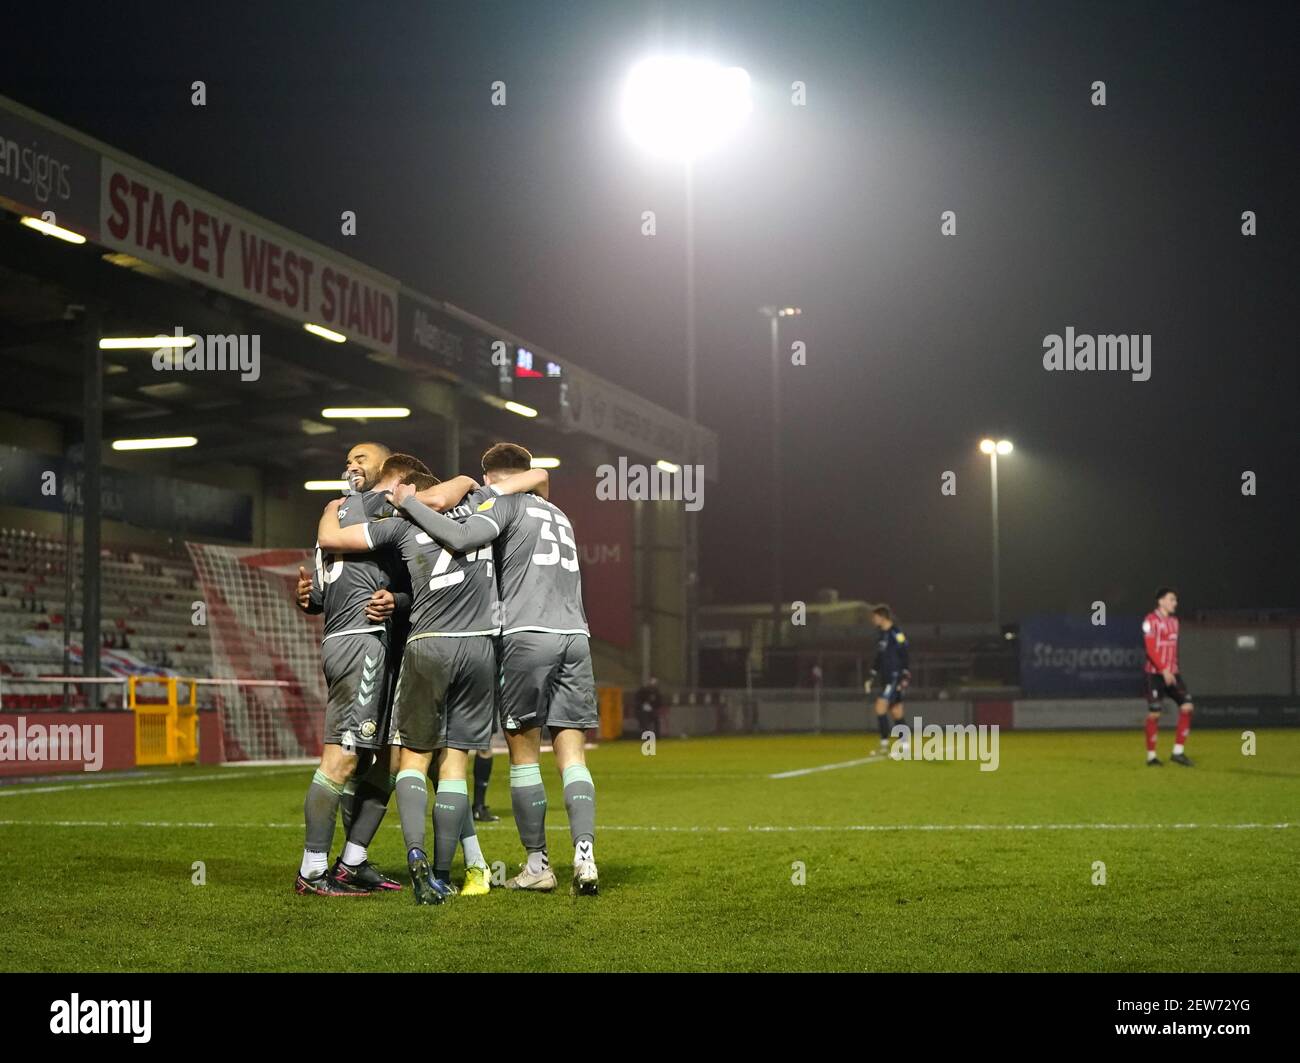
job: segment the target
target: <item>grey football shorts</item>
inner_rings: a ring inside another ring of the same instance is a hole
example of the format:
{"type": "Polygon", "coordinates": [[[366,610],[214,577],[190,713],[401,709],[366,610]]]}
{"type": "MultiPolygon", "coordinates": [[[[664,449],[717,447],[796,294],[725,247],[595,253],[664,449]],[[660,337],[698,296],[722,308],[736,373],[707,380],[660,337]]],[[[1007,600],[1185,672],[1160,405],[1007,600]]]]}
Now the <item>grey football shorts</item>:
{"type": "Polygon", "coordinates": [[[591,729],[599,724],[588,635],[521,631],[502,636],[500,646],[502,728],[513,733],[536,727],[591,729]]]}
{"type": "Polygon", "coordinates": [[[321,645],[322,665],[328,692],[323,741],[350,749],[376,750],[386,745],[389,718],[388,636],[382,632],[341,635],[324,640],[321,645]]]}
{"type": "Polygon", "coordinates": [[[490,749],[495,722],[494,715],[497,674],[493,638],[485,634],[459,637],[436,636],[414,637],[407,640],[393,702],[392,743],[423,752],[447,747],[463,750],[490,749]]]}

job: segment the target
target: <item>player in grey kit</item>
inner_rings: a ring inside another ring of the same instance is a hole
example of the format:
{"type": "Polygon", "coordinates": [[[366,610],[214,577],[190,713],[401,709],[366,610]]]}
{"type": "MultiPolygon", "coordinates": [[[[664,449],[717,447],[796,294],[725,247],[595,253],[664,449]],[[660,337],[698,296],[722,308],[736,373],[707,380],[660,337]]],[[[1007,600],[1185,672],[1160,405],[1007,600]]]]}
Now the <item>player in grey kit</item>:
{"type": "MultiPolygon", "coordinates": [[[[393,550],[408,567],[413,591],[410,628],[393,705],[391,742],[401,750],[395,788],[416,902],[436,905],[454,894],[449,870],[458,840],[473,833],[466,779],[469,753],[490,747],[497,675],[493,639],[499,628],[491,549],[455,557],[404,518],[387,518],[348,528],[341,525],[334,505],[323,513],[317,535],[323,548],[338,550],[393,550]],[[431,867],[425,849],[426,777],[436,752],[438,785],[434,805],[434,856],[431,867]]],[[[467,892],[486,892],[487,868],[480,852],[466,848],[467,892]]],[[[423,486],[417,477],[406,477],[413,490],[423,486]]],[[[522,484],[525,489],[538,481],[535,473],[522,484]]]]}
{"type": "Polygon", "coordinates": [[[531,468],[531,454],[521,446],[501,442],[488,450],[481,461],[486,487],[472,494],[447,517],[428,508],[409,489],[398,487],[391,500],[436,541],[454,552],[477,555],[492,542],[503,611],[500,657],[503,726],[510,752],[512,804],[528,860],[506,888],[550,891],[557,883],[548,859],[545,834],[546,795],[539,765],[542,726],[550,728],[575,850],[572,892],[595,895],[599,885],[594,853],[595,791],[585,760],[585,731],[598,723],[588,629],[582,602],[577,546],[568,517],[557,507],[537,495],[501,493],[501,482],[531,468]]]}
{"type": "MultiPolygon", "coordinates": [[[[391,790],[387,732],[393,657],[399,656],[411,597],[405,569],[373,554],[325,554],[318,546],[311,578],[301,567],[297,600],[306,613],[324,613],[322,663],[328,690],[322,757],[305,799],[306,842],[295,889],[297,893],[324,896],[361,896],[373,891],[401,889],[400,883],[382,874],[368,861],[367,848],[383,818],[391,790]],[[347,844],[332,869],[328,867],[328,855],[338,808],[343,807],[347,844]]],[[[392,511],[385,494],[373,490],[390,451],[380,443],[361,443],[353,447],[347,458],[347,478],[352,491],[339,507],[342,520],[356,525],[392,511]]]]}

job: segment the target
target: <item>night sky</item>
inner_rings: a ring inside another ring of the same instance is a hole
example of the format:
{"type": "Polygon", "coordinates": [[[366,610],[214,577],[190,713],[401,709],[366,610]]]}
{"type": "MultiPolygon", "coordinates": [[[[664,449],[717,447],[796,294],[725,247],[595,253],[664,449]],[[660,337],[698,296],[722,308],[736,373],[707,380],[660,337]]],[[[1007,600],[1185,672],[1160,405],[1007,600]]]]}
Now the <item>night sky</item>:
{"type": "Polygon", "coordinates": [[[1300,104],[1295,5],[1115,4],[537,3],[214,5],[133,4],[33,9],[0,43],[0,93],[505,327],[679,412],[684,408],[681,171],[644,155],[619,128],[616,97],[627,68],[656,51],[704,54],[749,70],[756,110],[736,140],[696,165],[700,419],[721,434],[722,480],[704,496],[703,597],[721,602],[768,599],[768,514],[783,509],[785,597],[811,599],[820,587],[892,605],[913,620],[989,617],[989,469],[976,444],[987,433],[1017,444],[1001,468],[1004,614],[1085,610],[1098,598],[1115,611],[1145,610],[1157,583],[1178,585],[1184,609],[1300,606],[1296,550],[1300,297],[1300,104]],[[1043,371],[1042,338],[1070,326],[1080,333],[1151,333],[1152,377],[1043,371]],[[772,482],[767,322],[756,309],[765,302],[798,303],[804,314],[782,337],[807,343],[807,365],[783,367],[782,483],[772,482]],[[340,211],[358,212],[358,236],[339,235],[340,211]],[[641,236],[641,211],[657,211],[659,235],[641,236]],[[190,106],[190,83],[207,82],[207,108],[190,106]],[[1257,212],[1259,235],[1240,235],[1242,211],[1257,212]],[[792,81],[807,82],[807,107],[790,105],[792,81]],[[494,80],[507,83],[508,106],[489,105],[494,80]],[[942,211],[956,211],[958,235],[940,235],[942,211]],[[1106,82],[1107,106],[1090,105],[1093,81],[1106,82]],[[944,470],[957,473],[956,497],[940,494],[944,470]],[[1240,493],[1245,470],[1258,475],[1256,496],[1240,493]]]}

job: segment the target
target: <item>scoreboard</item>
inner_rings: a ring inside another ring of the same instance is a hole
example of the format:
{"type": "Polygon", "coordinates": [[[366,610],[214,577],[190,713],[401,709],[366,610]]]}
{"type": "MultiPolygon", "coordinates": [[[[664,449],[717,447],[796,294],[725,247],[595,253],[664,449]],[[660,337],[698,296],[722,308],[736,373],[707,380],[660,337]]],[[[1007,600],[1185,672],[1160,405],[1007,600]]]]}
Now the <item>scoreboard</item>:
{"type": "Polygon", "coordinates": [[[541,415],[558,418],[560,414],[560,402],[563,373],[561,365],[519,345],[515,350],[510,385],[511,397],[516,401],[537,410],[541,415]]]}

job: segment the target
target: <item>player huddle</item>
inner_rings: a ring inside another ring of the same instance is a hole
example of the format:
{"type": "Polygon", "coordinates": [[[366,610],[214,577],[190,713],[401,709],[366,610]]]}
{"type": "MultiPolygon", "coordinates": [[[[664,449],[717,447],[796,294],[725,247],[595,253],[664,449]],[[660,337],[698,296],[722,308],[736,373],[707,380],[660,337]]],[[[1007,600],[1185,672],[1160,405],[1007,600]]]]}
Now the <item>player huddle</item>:
{"type": "Polygon", "coordinates": [[[573,528],[563,512],[547,500],[548,473],[532,469],[530,452],[517,444],[497,443],[482,456],[483,486],[461,475],[443,484],[417,459],[372,442],[353,446],[346,463],[351,494],[326,505],[319,522],[314,573],[299,572],[299,607],[323,614],[322,664],[329,692],[321,761],[303,803],[307,838],[295,889],[300,894],[356,897],[403,887],[368,860],[368,849],[395,792],[416,903],[439,904],[451,897],[486,894],[492,885],[474,822],[492,818],[484,803],[493,733],[500,723],[509,749],[512,805],[526,860],[505,888],[550,891],[558,884],[548,858],[545,831],[547,798],[539,764],[542,727],[549,728],[574,845],[573,893],[596,894],[599,881],[594,856],[595,790],[585,762],[585,731],[597,724],[595,690],[573,528]],[[328,854],[340,810],[347,842],[332,866],[328,854]],[[459,889],[450,882],[456,846],[462,847],[467,876],[459,889]],[[426,841],[431,779],[434,783],[431,850],[426,841]],[[471,805],[468,787],[471,760],[477,793],[471,805]]]}

